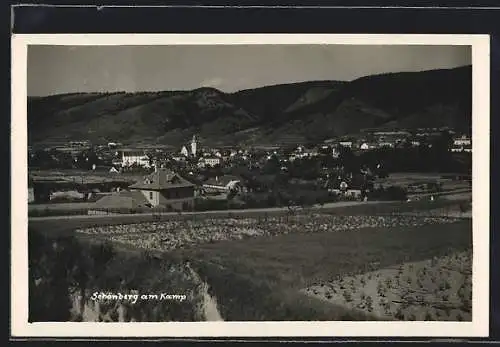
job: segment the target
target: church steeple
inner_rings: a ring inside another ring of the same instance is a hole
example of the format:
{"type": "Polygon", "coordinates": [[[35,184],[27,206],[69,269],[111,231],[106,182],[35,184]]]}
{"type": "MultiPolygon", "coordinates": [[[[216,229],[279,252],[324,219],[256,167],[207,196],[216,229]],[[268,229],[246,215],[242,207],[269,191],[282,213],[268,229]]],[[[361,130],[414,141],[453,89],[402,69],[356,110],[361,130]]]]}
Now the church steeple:
{"type": "Polygon", "coordinates": [[[192,156],[196,157],[197,151],[197,146],[196,135],[193,135],[191,142],[191,152],[192,156]]]}

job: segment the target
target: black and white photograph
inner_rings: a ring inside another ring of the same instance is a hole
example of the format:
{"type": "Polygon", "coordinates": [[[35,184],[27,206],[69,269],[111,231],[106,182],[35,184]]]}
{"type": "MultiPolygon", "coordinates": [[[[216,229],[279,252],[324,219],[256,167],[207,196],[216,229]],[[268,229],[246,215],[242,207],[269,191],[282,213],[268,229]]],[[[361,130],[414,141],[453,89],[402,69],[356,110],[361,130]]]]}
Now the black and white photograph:
{"type": "Polygon", "coordinates": [[[59,43],[56,38],[25,44],[25,65],[19,84],[26,83],[17,101],[26,116],[17,128],[25,134],[15,138],[21,167],[12,178],[23,183],[21,214],[25,213],[25,231],[16,229],[20,242],[26,241],[25,279],[19,279],[26,297],[26,324],[45,323],[96,323],[105,328],[108,323],[185,322],[318,322],[424,323],[437,334],[447,330],[431,323],[461,323],[453,328],[458,336],[487,318],[488,275],[475,273],[488,259],[488,187],[489,173],[476,177],[481,167],[488,169],[489,117],[476,94],[479,70],[472,38],[454,43],[419,39],[417,44],[382,34],[373,39],[328,41],[280,38],[269,43],[261,36],[239,42],[233,34],[227,44],[199,41],[139,43],[137,38],[101,44],[86,37],[80,42],[69,35],[59,43]]]}

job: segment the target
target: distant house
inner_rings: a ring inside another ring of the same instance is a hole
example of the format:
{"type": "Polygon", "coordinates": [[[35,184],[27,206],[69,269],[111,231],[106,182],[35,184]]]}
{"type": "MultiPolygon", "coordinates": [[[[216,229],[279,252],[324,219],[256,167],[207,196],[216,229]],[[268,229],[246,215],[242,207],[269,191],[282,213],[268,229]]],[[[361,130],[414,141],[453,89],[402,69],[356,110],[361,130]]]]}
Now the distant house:
{"type": "Polygon", "coordinates": [[[377,148],[375,147],[377,146],[372,143],[364,142],[359,146],[360,150],[371,150],[377,148]]]}
{"type": "Polygon", "coordinates": [[[339,145],[345,147],[352,148],[353,144],[353,142],[351,141],[341,141],[340,140],[339,145]]]}
{"type": "Polygon", "coordinates": [[[145,177],[143,181],[136,183],[128,187],[132,191],[137,191],[141,192],[151,206],[155,207],[157,206],[175,209],[178,210],[191,210],[194,206],[194,191],[195,185],[183,178],[179,175],[167,169],[160,168],[151,174],[145,177]]]}
{"type": "Polygon", "coordinates": [[[145,153],[144,151],[136,150],[123,150],[122,153],[122,162],[121,160],[122,167],[126,167],[134,165],[134,164],[140,166],[148,168],[150,167],[149,158],[145,153]]]}
{"type": "Polygon", "coordinates": [[[383,142],[379,142],[378,144],[379,148],[394,148],[395,144],[393,142],[385,141],[383,142]]]}
{"type": "Polygon", "coordinates": [[[461,135],[463,136],[456,137],[453,139],[453,143],[450,149],[451,152],[472,152],[472,142],[470,138],[466,135],[461,135]]]}
{"type": "Polygon", "coordinates": [[[362,198],[363,192],[359,189],[348,189],[344,190],[337,188],[332,188],[334,189],[329,188],[328,191],[335,194],[345,198],[358,199],[362,198]]]}
{"type": "Polygon", "coordinates": [[[207,167],[213,167],[221,164],[222,161],[220,157],[213,156],[209,156],[209,157],[200,158],[200,159],[198,162],[198,167],[202,168],[207,167]]]}
{"type": "Polygon", "coordinates": [[[459,147],[466,146],[470,146],[471,144],[471,140],[468,136],[464,135],[462,135],[462,136],[454,138],[453,141],[453,146],[459,147]]]}
{"type": "Polygon", "coordinates": [[[244,188],[239,177],[234,176],[230,175],[224,175],[224,176],[212,178],[204,182],[203,189],[208,192],[215,192],[228,193],[231,191],[240,191],[244,190],[244,188]]]}

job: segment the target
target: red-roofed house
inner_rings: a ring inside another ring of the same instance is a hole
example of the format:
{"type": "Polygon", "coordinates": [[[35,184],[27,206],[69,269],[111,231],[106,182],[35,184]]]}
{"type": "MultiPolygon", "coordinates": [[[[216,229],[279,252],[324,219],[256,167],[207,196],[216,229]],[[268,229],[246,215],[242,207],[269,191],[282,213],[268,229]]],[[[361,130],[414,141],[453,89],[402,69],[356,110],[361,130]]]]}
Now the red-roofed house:
{"type": "Polygon", "coordinates": [[[143,181],[138,182],[128,187],[132,191],[137,191],[141,192],[148,202],[154,207],[158,206],[180,210],[191,210],[194,206],[194,191],[195,185],[170,170],[164,168],[160,168],[151,174],[145,177],[143,181]]]}

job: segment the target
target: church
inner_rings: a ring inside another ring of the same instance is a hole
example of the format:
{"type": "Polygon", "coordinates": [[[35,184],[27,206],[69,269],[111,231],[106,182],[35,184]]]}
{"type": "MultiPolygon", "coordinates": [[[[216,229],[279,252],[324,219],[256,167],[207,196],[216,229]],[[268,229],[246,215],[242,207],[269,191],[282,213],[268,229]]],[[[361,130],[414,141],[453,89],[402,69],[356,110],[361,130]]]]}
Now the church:
{"type": "Polygon", "coordinates": [[[184,145],[181,150],[181,155],[185,156],[186,157],[191,157],[189,156],[196,157],[197,155],[197,142],[196,135],[193,135],[190,145],[190,149],[188,152],[188,148],[184,145]]]}

